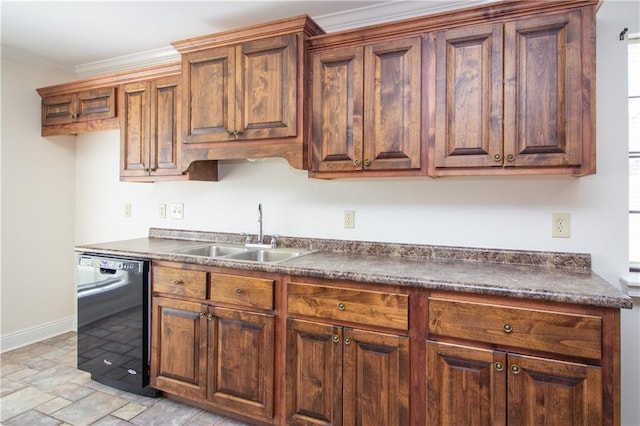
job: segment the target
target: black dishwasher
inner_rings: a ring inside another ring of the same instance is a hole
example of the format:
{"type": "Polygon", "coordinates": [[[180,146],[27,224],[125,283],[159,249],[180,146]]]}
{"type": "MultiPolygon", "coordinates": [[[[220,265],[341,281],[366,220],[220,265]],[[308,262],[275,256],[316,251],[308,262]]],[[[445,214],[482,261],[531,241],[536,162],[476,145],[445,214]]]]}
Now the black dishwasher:
{"type": "Polygon", "coordinates": [[[160,393],[149,387],[150,326],[150,304],[149,261],[82,254],[78,256],[77,275],[77,313],[78,325],[77,356],[78,368],[91,373],[91,378],[106,385],[137,394],[154,397],[160,393]]]}

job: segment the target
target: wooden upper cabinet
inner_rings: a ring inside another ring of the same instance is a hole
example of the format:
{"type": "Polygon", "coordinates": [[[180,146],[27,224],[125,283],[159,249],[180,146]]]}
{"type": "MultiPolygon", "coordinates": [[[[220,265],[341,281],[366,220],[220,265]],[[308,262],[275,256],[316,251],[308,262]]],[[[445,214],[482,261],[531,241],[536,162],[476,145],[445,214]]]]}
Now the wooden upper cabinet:
{"type": "Polygon", "coordinates": [[[502,92],[503,52],[503,24],[492,24],[437,32],[436,37],[437,71],[435,156],[434,160],[436,168],[447,167],[486,167],[503,164],[502,121],[503,97],[502,92]]]}
{"type": "Polygon", "coordinates": [[[580,167],[583,161],[583,131],[589,139],[591,125],[583,126],[583,91],[584,85],[582,57],[581,11],[573,11],[565,13],[513,21],[505,24],[505,133],[504,141],[506,165],[540,167],[580,167]]]}
{"type": "Polygon", "coordinates": [[[169,178],[174,179],[217,180],[217,165],[213,164],[203,168],[197,173],[182,173],[180,166],[180,145],[179,141],[180,115],[180,93],[181,75],[173,75],[156,79],[122,85],[120,89],[120,121],[121,167],[120,172],[121,180],[132,181],[151,181],[169,178]]]}
{"type": "Polygon", "coordinates": [[[296,112],[297,89],[296,80],[297,64],[296,60],[297,42],[295,34],[248,42],[233,46],[227,46],[200,51],[185,55],[183,61],[187,86],[184,98],[188,126],[184,135],[184,143],[194,143],[260,139],[296,136],[296,112]]]}
{"type": "Polygon", "coordinates": [[[310,149],[312,177],[336,177],[345,172],[416,170],[421,168],[421,42],[419,36],[404,39],[392,40],[364,46],[352,47],[341,47],[313,52],[312,57],[312,137],[310,149]]]}
{"type": "MultiPolygon", "coordinates": [[[[116,116],[116,89],[112,87],[104,87],[94,89],[42,97],[41,120],[43,136],[66,134],[76,134],[89,131],[112,129],[119,127],[116,116]]],[[[47,88],[38,90],[47,90],[47,88]]]]}
{"type": "Polygon", "coordinates": [[[432,152],[434,156],[430,169],[431,175],[533,173],[584,175],[595,171],[593,156],[594,139],[592,110],[595,96],[592,78],[594,63],[593,11],[589,6],[579,9],[519,19],[503,23],[440,31],[436,35],[437,68],[436,113],[436,128],[432,152]]]}
{"type": "Polygon", "coordinates": [[[182,100],[184,113],[182,119],[183,165],[185,169],[192,161],[222,159],[239,159],[269,157],[284,157],[295,168],[306,168],[304,131],[305,111],[308,101],[306,83],[308,79],[306,42],[309,37],[324,32],[307,15],[291,18],[172,43],[182,56],[184,90],[182,100]]]}
{"type": "Polygon", "coordinates": [[[116,117],[116,101],[115,88],[111,87],[91,90],[81,92],[48,97],[42,98],[42,125],[48,125],[63,124],[108,118],[116,117]]]}

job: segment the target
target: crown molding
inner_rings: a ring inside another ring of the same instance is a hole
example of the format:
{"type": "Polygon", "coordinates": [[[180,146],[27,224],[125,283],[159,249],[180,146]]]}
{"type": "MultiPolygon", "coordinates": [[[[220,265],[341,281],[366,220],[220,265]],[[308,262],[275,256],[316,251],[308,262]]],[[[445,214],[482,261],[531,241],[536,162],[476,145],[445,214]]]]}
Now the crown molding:
{"type": "MultiPolygon", "coordinates": [[[[456,0],[447,2],[411,1],[390,1],[337,13],[321,15],[313,18],[327,33],[367,26],[457,9],[476,6],[494,2],[497,0],[456,0]]],[[[181,57],[172,45],[166,47],[94,62],[76,65],[75,70],[76,77],[80,79],[120,72],[179,61],[181,57]]]]}
{"type": "Polygon", "coordinates": [[[441,2],[417,1],[391,1],[374,5],[353,9],[344,12],[340,12],[318,16],[313,18],[327,33],[335,32],[362,27],[433,14],[464,8],[477,6],[495,2],[498,0],[459,0],[455,1],[441,2]]]}
{"type": "Polygon", "coordinates": [[[109,59],[82,64],[75,66],[76,77],[80,79],[115,73],[170,63],[179,62],[181,58],[179,53],[171,46],[122,56],[109,59]]]}

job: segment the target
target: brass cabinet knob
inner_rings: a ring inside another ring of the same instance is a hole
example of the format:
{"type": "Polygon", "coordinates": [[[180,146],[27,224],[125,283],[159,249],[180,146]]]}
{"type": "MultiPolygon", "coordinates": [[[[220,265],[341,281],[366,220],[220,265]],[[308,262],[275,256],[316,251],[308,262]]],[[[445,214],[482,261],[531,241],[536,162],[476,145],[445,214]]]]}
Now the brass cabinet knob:
{"type": "Polygon", "coordinates": [[[506,157],[507,161],[512,162],[515,160],[515,156],[512,154],[508,154],[506,157]]]}
{"type": "Polygon", "coordinates": [[[512,373],[515,374],[519,374],[521,370],[519,366],[514,364],[510,368],[512,373]]]}
{"type": "Polygon", "coordinates": [[[200,312],[198,316],[200,317],[198,318],[203,318],[205,314],[202,312],[200,312]]]}
{"type": "Polygon", "coordinates": [[[209,313],[207,315],[207,320],[211,321],[213,318],[213,314],[209,313]]]}
{"type": "Polygon", "coordinates": [[[354,163],[354,166],[359,167],[361,164],[360,160],[355,159],[353,163],[354,163]]]}
{"type": "Polygon", "coordinates": [[[172,285],[177,286],[179,286],[183,284],[183,281],[179,280],[173,280],[172,283],[172,285]]]}
{"type": "Polygon", "coordinates": [[[493,157],[496,162],[501,161],[502,159],[502,155],[500,154],[495,154],[493,157]]]}
{"type": "Polygon", "coordinates": [[[365,167],[369,167],[371,164],[371,160],[369,159],[365,159],[364,161],[364,165],[365,167]]]}
{"type": "Polygon", "coordinates": [[[351,339],[349,337],[345,337],[344,342],[347,346],[348,345],[351,343],[351,339]]]}
{"type": "Polygon", "coordinates": [[[235,293],[238,297],[239,296],[243,294],[243,290],[239,288],[235,289],[235,293]]]}
{"type": "Polygon", "coordinates": [[[338,343],[340,340],[340,336],[337,334],[333,334],[332,336],[332,340],[334,343],[338,343]]]}
{"type": "Polygon", "coordinates": [[[505,325],[504,323],[503,330],[507,333],[511,333],[513,330],[512,326],[510,324],[506,323],[505,325]]]}
{"type": "Polygon", "coordinates": [[[496,362],[494,365],[495,370],[500,372],[504,370],[504,365],[500,362],[496,362]]]}
{"type": "Polygon", "coordinates": [[[338,304],[338,309],[341,310],[345,310],[345,306],[346,308],[345,304],[341,302],[341,303],[338,304]]]}

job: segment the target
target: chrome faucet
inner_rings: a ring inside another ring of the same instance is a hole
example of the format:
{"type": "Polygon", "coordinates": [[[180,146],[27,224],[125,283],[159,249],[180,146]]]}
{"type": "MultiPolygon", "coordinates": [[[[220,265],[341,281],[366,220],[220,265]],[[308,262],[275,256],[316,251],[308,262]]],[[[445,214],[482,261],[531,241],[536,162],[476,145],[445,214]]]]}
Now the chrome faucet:
{"type": "Polygon", "coordinates": [[[259,214],[258,215],[259,231],[257,244],[263,244],[264,242],[263,231],[263,227],[262,206],[260,202],[258,205],[258,210],[259,214]]]}

